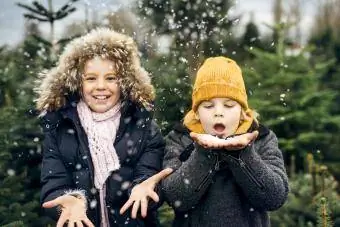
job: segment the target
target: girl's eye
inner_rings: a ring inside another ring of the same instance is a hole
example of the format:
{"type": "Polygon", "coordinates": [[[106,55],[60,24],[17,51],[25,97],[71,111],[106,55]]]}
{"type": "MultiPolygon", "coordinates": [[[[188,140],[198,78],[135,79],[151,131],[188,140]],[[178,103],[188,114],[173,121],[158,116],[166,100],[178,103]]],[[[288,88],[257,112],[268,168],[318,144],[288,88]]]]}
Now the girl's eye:
{"type": "Polygon", "coordinates": [[[113,76],[110,76],[106,78],[107,80],[112,81],[116,81],[117,79],[117,78],[113,76]]]}
{"type": "Polygon", "coordinates": [[[93,81],[97,78],[93,77],[85,77],[85,80],[88,81],[93,81]]]}

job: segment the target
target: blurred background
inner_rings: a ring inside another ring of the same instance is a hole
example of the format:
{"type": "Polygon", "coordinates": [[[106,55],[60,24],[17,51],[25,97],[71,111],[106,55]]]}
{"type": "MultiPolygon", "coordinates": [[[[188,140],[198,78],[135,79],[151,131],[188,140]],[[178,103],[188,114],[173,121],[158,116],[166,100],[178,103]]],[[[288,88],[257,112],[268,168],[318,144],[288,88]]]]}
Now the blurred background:
{"type": "MultiPolygon", "coordinates": [[[[260,113],[260,122],[271,128],[278,136],[290,181],[291,192],[285,205],[277,211],[270,213],[272,226],[285,227],[340,226],[340,201],[339,197],[340,161],[340,0],[334,0],[131,0],[42,0],[38,1],[22,0],[1,0],[0,5],[0,215],[0,226],[54,226],[53,222],[42,214],[39,206],[41,150],[42,135],[34,110],[34,94],[32,89],[39,72],[54,65],[66,43],[96,27],[108,27],[132,36],[138,44],[143,66],[150,72],[157,94],[155,115],[164,135],[181,119],[190,107],[191,85],[197,69],[206,57],[222,55],[235,59],[242,67],[251,107],[260,113]]],[[[173,215],[172,210],[165,203],[160,210],[161,226],[170,226],[173,215]]]]}

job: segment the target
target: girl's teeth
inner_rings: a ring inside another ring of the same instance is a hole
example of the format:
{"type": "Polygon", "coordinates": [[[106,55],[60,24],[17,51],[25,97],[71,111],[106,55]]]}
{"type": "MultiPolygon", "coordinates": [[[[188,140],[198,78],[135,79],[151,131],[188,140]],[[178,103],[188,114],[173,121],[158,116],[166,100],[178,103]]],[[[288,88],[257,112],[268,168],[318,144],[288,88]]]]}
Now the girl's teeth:
{"type": "Polygon", "coordinates": [[[96,99],[99,99],[103,100],[107,98],[106,96],[95,96],[96,99]]]}

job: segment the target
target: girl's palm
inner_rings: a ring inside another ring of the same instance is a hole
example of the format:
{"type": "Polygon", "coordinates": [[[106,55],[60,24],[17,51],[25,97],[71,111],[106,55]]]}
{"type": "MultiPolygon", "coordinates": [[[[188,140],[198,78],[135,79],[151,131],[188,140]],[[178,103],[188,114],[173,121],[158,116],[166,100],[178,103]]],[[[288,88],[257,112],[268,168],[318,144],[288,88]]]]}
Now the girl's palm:
{"type": "Polygon", "coordinates": [[[64,224],[68,222],[68,226],[73,226],[76,224],[77,227],[82,226],[84,226],[83,223],[87,226],[90,227],[94,227],[93,223],[87,218],[86,213],[86,204],[84,200],[70,195],[64,195],[52,200],[44,203],[43,206],[45,208],[51,208],[56,206],[60,206],[61,210],[61,214],[57,223],[56,227],[60,227],[64,226],[64,224]]]}
{"type": "Polygon", "coordinates": [[[157,202],[159,201],[159,197],[155,191],[154,190],[156,186],[161,180],[165,178],[173,172],[173,169],[169,168],[167,168],[154,175],[137,185],[132,188],[131,194],[128,200],[123,206],[120,210],[121,214],[125,213],[128,208],[132,206],[131,216],[134,220],[137,216],[138,211],[140,208],[141,212],[141,216],[145,218],[147,214],[148,201],[150,197],[153,201],[157,202]]]}

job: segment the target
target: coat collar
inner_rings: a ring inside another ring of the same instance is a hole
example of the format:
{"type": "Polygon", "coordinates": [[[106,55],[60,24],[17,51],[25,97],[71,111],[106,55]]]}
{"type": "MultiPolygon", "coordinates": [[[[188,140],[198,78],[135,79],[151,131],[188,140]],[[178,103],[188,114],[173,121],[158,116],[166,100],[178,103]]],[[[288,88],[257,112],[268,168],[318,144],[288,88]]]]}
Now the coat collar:
{"type": "MultiPolygon", "coordinates": [[[[122,103],[121,113],[121,117],[119,127],[117,133],[116,140],[114,141],[119,141],[122,136],[123,136],[126,129],[129,123],[137,124],[137,127],[141,126],[148,121],[151,120],[152,112],[149,111],[142,106],[135,103],[129,100],[124,100],[122,103]]],[[[67,104],[59,110],[61,118],[71,120],[75,124],[80,125],[80,120],[77,111],[77,104],[79,101],[79,95],[72,95],[67,98],[67,104]]]]}
{"type": "MultiPolygon", "coordinates": [[[[129,120],[150,119],[152,112],[147,110],[143,107],[137,104],[136,104],[129,100],[123,100],[122,104],[121,113],[122,118],[133,118],[129,120]]],[[[67,118],[73,120],[73,121],[77,119],[75,116],[77,116],[77,104],[79,101],[79,97],[75,95],[76,96],[72,96],[68,97],[68,101],[66,105],[59,110],[63,118],[67,118]]]]}

